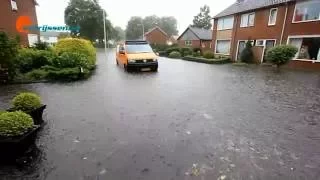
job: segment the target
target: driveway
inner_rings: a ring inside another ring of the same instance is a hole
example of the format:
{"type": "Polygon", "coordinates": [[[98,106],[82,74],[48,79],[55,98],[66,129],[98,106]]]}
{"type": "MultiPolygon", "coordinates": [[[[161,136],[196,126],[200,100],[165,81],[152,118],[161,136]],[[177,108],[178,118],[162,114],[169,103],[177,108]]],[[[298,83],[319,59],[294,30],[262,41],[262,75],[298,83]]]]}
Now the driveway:
{"type": "Polygon", "coordinates": [[[238,67],[230,65],[210,65],[164,58],[159,58],[159,73],[127,73],[115,65],[114,51],[110,51],[106,54],[100,49],[98,54],[98,68],[95,73],[89,80],[70,83],[46,83],[4,86],[0,87],[0,108],[7,108],[11,98],[18,92],[25,90],[35,91],[41,95],[44,103],[48,105],[45,116],[48,123],[42,131],[37,142],[38,148],[32,160],[26,160],[25,166],[0,166],[0,179],[74,180],[123,180],[127,179],[160,180],[213,180],[218,179],[232,180],[272,180],[316,180],[320,179],[320,73],[283,70],[278,71],[270,67],[238,67]]]}

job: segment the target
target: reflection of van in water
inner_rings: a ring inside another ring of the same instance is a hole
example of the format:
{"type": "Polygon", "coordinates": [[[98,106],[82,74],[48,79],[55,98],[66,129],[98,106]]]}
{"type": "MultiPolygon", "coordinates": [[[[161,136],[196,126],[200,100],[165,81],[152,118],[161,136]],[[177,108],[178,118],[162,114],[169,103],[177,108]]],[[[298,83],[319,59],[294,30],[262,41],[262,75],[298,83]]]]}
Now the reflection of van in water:
{"type": "Polygon", "coordinates": [[[116,53],[116,64],[124,67],[126,71],[136,70],[147,71],[157,71],[158,67],[158,63],[157,59],[158,57],[153,51],[150,45],[145,41],[125,41],[125,43],[124,44],[120,44],[117,46],[116,53]]]}

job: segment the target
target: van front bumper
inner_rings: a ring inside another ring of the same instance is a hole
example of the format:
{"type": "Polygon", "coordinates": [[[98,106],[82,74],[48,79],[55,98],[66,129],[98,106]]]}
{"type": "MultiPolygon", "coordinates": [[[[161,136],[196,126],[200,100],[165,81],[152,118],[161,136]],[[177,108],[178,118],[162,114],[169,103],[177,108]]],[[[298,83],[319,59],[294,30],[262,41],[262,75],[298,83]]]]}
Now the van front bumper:
{"type": "Polygon", "coordinates": [[[127,64],[127,68],[134,69],[149,68],[154,69],[158,68],[158,62],[156,61],[152,62],[138,63],[129,63],[127,64]]]}

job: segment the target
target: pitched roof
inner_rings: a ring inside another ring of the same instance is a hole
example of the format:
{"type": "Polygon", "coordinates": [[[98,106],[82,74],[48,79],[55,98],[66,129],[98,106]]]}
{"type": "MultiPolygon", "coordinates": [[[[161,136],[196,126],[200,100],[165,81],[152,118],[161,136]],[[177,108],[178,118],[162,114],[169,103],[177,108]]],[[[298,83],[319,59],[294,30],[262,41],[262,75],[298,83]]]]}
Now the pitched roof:
{"type": "Polygon", "coordinates": [[[242,0],[242,2],[236,2],[218,14],[213,18],[217,18],[234,14],[248,11],[252,10],[266,7],[284,3],[292,1],[297,1],[295,0],[242,0]]]}
{"type": "Polygon", "coordinates": [[[147,32],[144,34],[146,35],[157,29],[161,32],[166,36],[169,37],[166,32],[161,29],[161,28],[157,26],[151,29],[147,32]]]}
{"type": "Polygon", "coordinates": [[[210,30],[194,27],[189,26],[177,39],[180,39],[183,35],[188,29],[192,32],[201,40],[212,40],[212,30],[210,30]]]}

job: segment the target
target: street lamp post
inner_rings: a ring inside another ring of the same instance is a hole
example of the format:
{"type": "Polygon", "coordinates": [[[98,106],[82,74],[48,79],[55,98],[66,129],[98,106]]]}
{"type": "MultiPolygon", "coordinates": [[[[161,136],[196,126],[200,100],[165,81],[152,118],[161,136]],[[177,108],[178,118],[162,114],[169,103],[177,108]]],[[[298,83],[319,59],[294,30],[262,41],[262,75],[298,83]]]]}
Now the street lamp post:
{"type": "Polygon", "coordinates": [[[104,31],[104,42],[105,52],[107,48],[107,44],[106,31],[106,25],[105,12],[106,11],[102,10],[103,12],[103,17],[104,31]]]}

